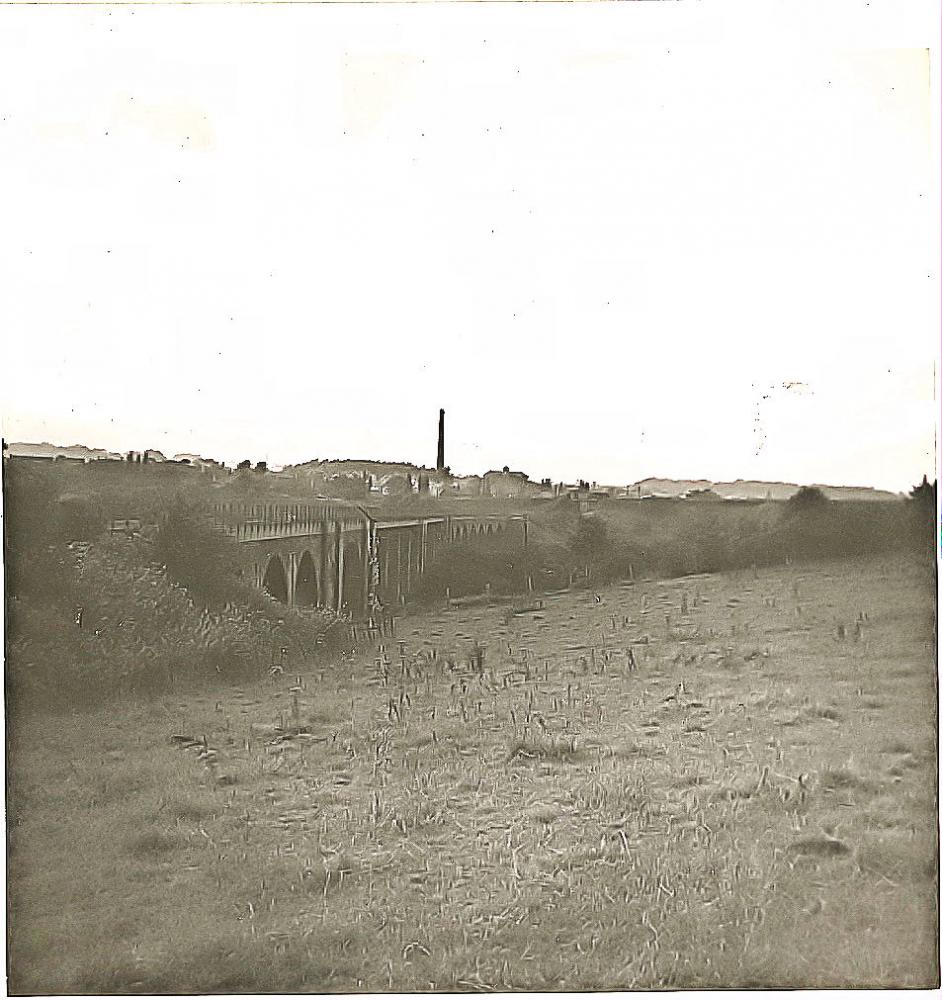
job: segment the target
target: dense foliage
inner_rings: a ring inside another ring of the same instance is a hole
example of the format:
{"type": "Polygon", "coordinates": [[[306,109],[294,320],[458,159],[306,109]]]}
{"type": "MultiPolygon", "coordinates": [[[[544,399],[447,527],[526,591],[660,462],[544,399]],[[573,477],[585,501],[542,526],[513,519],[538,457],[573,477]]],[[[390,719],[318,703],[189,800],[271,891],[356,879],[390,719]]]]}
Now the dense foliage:
{"type": "Polygon", "coordinates": [[[110,694],[164,692],[209,682],[263,676],[275,661],[286,666],[299,665],[346,642],[347,627],[327,611],[299,612],[282,606],[237,577],[234,543],[206,525],[199,504],[168,494],[158,521],[131,535],[110,533],[106,527],[106,502],[94,492],[58,494],[37,477],[6,485],[7,691],[18,698],[47,703],[97,701],[110,694]]]}
{"type": "Polygon", "coordinates": [[[801,489],[789,502],[703,503],[682,500],[606,501],[591,513],[580,515],[566,499],[531,513],[530,544],[525,550],[519,540],[481,539],[472,546],[455,546],[443,551],[427,570],[418,595],[425,600],[441,599],[447,587],[455,597],[482,592],[488,582],[493,594],[524,592],[530,582],[535,590],[548,590],[574,582],[592,586],[635,576],[670,577],[830,558],[852,558],[921,548],[934,538],[935,507],[928,487],[910,502],[831,501],[816,487],[801,489]]]}

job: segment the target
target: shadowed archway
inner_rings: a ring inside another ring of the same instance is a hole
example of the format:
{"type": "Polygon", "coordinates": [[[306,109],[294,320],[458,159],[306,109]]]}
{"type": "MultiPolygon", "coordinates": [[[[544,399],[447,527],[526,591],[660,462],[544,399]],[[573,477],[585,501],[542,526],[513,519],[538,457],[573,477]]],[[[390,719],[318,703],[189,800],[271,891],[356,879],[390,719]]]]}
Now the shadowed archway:
{"type": "Polygon", "coordinates": [[[315,565],[310,551],[305,550],[298,564],[295,588],[295,605],[302,607],[316,607],[319,602],[319,593],[315,565]]]}
{"type": "Polygon", "coordinates": [[[281,558],[276,554],[270,558],[263,580],[263,587],[266,592],[275,599],[283,603],[288,603],[288,589],[287,576],[281,558]]]}

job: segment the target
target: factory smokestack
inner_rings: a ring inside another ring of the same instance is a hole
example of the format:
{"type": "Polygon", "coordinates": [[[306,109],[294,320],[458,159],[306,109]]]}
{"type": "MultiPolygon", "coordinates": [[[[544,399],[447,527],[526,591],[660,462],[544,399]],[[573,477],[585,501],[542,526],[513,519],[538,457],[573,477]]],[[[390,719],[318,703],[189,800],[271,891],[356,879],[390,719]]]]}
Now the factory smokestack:
{"type": "Polygon", "coordinates": [[[444,442],[444,429],[445,413],[444,409],[440,409],[439,417],[438,440],[436,470],[443,471],[445,467],[444,442]]]}

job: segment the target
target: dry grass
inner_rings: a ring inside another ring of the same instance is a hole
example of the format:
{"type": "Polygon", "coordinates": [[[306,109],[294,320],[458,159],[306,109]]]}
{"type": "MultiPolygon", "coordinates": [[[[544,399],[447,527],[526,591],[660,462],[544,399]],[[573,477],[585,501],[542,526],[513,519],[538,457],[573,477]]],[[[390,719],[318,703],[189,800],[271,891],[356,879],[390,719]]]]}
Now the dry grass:
{"type": "Polygon", "coordinates": [[[470,607],[404,620],[398,641],[333,668],[206,695],[116,705],[95,714],[10,716],[10,988],[15,993],[569,990],[692,987],[937,985],[935,695],[929,574],[905,562],[882,561],[765,571],[609,588],[600,595],[556,595],[536,614],[506,620],[500,608],[470,607]],[[837,623],[854,621],[863,609],[869,617],[861,638],[835,639],[837,623]],[[468,663],[475,640],[487,645],[483,672],[468,663]]]}

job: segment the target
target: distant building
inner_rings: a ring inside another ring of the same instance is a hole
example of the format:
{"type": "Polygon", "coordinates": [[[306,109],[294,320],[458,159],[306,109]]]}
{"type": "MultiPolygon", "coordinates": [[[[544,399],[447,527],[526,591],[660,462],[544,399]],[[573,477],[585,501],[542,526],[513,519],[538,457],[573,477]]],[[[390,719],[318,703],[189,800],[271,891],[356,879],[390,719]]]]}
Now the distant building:
{"type": "Polygon", "coordinates": [[[476,497],[481,495],[483,481],[481,476],[474,475],[455,476],[441,482],[442,489],[438,495],[454,495],[476,497]]]}
{"type": "Polygon", "coordinates": [[[506,465],[502,471],[493,470],[486,473],[483,478],[482,489],[483,494],[499,499],[516,499],[533,497],[539,494],[544,488],[540,484],[531,482],[525,472],[511,471],[506,465]]]}
{"type": "Polygon", "coordinates": [[[576,486],[564,488],[564,492],[574,504],[578,502],[580,513],[587,513],[595,509],[600,502],[609,500],[609,494],[605,488],[590,488],[588,484],[584,482],[576,486]]]}
{"type": "Polygon", "coordinates": [[[102,449],[89,448],[83,445],[61,446],[50,444],[46,442],[38,443],[32,443],[4,442],[3,453],[3,458],[24,458],[44,460],[63,460],[85,462],[108,460],[122,460],[122,455],[102,449]]]}
{"type": "Polygon", "coordinates": [[[161,452],[155,449],[147,449],[142,452],[134,451],[129,451],[125,456],[125,461],[133,463],[164,463],[168,461],[165,455],[161,452]]]}
{"type": "Polygon", "coordinates": [[[184,464],[203,471],[220,471],[224,470],[225,466],[217,461],[212,459],[207,459],[199,455],[190,453],[175,454],[172,461],[180,464],[184,464]]]}
{"type": "Polygon", "coordinates": [[[710,488],[704,488],[702,489],[694,489],[686,491],[680,495],[682,499],[687,500],[701,502],[710,502],[723,501],[725,498],[710,488]]]}
{"type": "Polygon", "coordinates": [[[629,495],[629,489],[627,486],[605,485],[599,485],[593,484],[592,489],[593,492],[611,498],[624,498],[629,495]]]}

